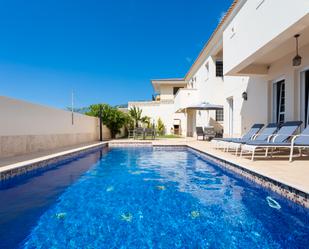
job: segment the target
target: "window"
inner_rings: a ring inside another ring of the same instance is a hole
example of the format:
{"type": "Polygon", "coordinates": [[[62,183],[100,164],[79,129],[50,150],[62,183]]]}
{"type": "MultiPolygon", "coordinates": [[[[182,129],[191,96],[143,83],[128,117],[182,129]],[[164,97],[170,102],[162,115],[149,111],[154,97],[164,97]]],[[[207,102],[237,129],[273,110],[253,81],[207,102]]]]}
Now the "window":
{"type": "Polygon", "coordinates": [[[223,77],[223,61],[216,61],[216,77],[223,77]]]}
{"type": "Polygon", "coordinates": [[[208,61],[205,65],[206,71],[206,81],[209,77],[209,63],[208,61]]]}
{"type": "Polygon", "coordinates": [[[273,115],[274,122],[281,124],[284,123],[285,119],[285,82],[286,81],[282,80],[275,83],[274,82],[273,89],[273,100],[274,104],[273,115]]]}
{"type": "Polygon", "coordinates": [[[196,86],[197,76],[195,76],[191,78],[190,83],[190,87],[194,89],[196,86]]]}
{"type": "Polygon", "coordinates": [[[219,109],[221,110],[216,110],[216,121],[220,122],[224,121],[223,118],[224,118],[223,109],[219,109]]]}
{"type": "Polygon", "coordinates": [[[228,112],[228,134],[231,136],[235,135],[234,134],[234,101],[233,97],[231,97],[227,99],[228,107],[229,107],[228,112]]]}
{"type": "Polygon", "coordinates": [[[184,88],[182,87],[173,87],[173,95],[176,95],[179,89],[184,88]]]}

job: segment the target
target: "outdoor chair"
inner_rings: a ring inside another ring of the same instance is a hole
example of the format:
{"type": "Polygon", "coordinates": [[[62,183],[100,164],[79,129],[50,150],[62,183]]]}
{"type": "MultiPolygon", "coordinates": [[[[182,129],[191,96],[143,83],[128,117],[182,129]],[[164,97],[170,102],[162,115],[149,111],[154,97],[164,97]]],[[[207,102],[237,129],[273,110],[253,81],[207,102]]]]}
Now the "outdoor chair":
{"type": "Polygon", "coordinates": [[[134,129],[132,130],[128,130],[128,138],[134,138],[135,136],[135,130],[134,129]]]}
{"type": "MultiPolygon", "coordinates": [[[[276,134],[275,134],[267,139],[267,141],[250,141],[243,145],[241,151],[241,156],[242,156],[244,152],[251,152],[252,153],[251,160],[254,160],[256,150],[259,149],[264,149],[266,150],[265,155],[265,157],[267,157],[269,149],[272,149],[272,153],[274,148],[284,148],[291,147],[293,143],[289,143],[289,139],[293,136],[302,123],[302,121],[291,121],[283,124],[276,134]]],[[[298,145],[300,145],[300,141],[306,142],[306,140],[303,135],[303,137],[298,140],[297,141],[298,145]]],[[[295,145],[295,143],[296,138],[293,142],[295,145]]]]}
{"type": "Polygon", "coordinates": [[[144,131],[144,138],[147,138],[149,135],[154,141],[155,137],[155,133],[156,133],[155,129],[150,128],[146,128],[144,131]]]}
{"type": "Polygon", "coordinates": [[[204,131],[202,127],[196,127],[197,140],[199,140],[199,137],[202,137],[204,141],[205,138],[205,134],[204,131]]]}
{"type": "Polygon", "coordinates": [[[208,140],[210,141],[211,140],[216,136],[216,131],[215,133],[214,127],[204,127],[204,137],[208,140]]]}
{"type": "Polygon", "coordinates": [[[139,127],[135,129],[134,132],[134,139],[138,139],[140,136],[143,140],[144,138],[144,128],[139,127]]]}

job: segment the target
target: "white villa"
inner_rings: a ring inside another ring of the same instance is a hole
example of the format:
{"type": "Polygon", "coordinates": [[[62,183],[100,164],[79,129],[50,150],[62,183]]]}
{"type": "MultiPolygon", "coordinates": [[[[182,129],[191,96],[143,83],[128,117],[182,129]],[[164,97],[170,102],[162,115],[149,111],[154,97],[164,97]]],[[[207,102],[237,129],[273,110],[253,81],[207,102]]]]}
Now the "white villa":
{"type": "Polygon", "coordinates": [[[223,136],[240,136],[255,123],[281,122],[295,120],[303,120],[303,128],[309,124],[309,0],[235,0],[218,26],[183,79],[152,80],[152,84],[159,97],[150,102],[129,102],[129,107],[137,106],[143,109],[143,114],[152,117],[154,121],[160,117],[165,124],[167,133],[176,133],[186,136],[195,136],[195,127],[200,126],[214,126],[217,133],[223,133],[223,136]]]}
{"type": "Polygon", "coordinates": [[[149,101],[129,102],[128,107],[129,109],[134,106],[138,107],[143,110],[142,114],[152,118],[152,122],[155,124],[160,117],[166,128],[166,134],[177,134],[182,135],[186,134],[184,129],[185,115],[182,113],[175,113],[175,97],[179,89],[186,87],[186,82],[182,79],[163,79],[161,80],[151,80],[152,84],[155,91],[158,94],[153,101],[149,101]]]}

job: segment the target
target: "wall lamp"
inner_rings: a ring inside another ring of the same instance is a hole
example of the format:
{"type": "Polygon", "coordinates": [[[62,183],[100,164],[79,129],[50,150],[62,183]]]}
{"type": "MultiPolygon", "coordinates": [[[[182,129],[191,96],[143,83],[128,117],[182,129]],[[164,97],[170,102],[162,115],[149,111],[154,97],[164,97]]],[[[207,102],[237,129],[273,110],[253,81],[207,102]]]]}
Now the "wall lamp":
{"type": "Polygon", "coordinates": [[[293,37],[296,39],[296,55],[293,59],[293,66],[295,67],[300,66],[302,61],[302,57],[298,54],[298,39],[300,35],[301,34],[297,34],[293,37]]]}
{"type": "Polygon", "coordinates": [[[248,98],[248,96],[247,92],[243,92],[242,95],[242,97],[246,102],[248,98]]]}

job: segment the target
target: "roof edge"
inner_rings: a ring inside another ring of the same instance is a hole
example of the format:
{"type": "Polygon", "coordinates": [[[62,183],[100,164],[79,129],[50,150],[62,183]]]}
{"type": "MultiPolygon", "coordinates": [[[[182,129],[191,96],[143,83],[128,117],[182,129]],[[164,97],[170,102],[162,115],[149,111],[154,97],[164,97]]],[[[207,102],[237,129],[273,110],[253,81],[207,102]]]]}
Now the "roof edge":
{"type": "Polygon", "coordinates": [[[163,79],[151,79],[151,82],[160,82],[175,81],[185,81],[184,78],[165,78],[163,79]]]}
{"type": "Polygon", "coordinates": [[[237,5],[237,4],[241,2],[241,0],[234,0],[224,16],[219,23],[216,28],[213,32],[210,37],[205,44],[195,60],[184,77],[184,80],[187,80],[187,78],[190,73],[194,67],[196,63],[197,63],[204,52],[219,30],[224,25],[226,21],[230,16],[235,9],[237,5]]]}
{"type": "Polygon", "coordinates": [[[151,83],[153,87],[156,92],[159,91],[160,85],[169,85],[167,84],[174,85],[172,84],[178,85],[180,84],[185,85],[187,84],[187,80],[186,82],[183,78],[171,78],[169,79],[157,79],[151,80],[151,83]]]}

